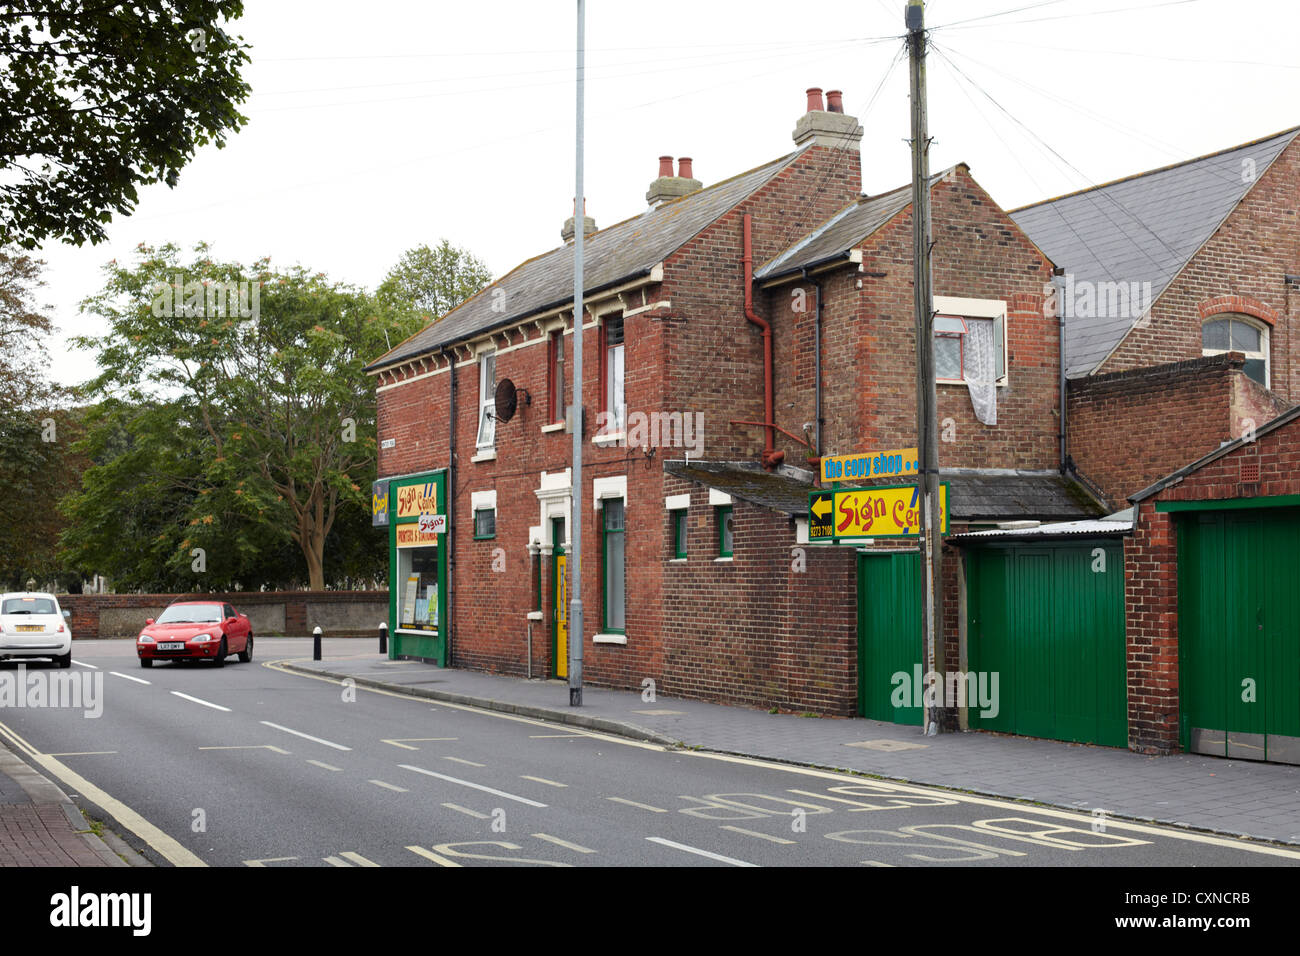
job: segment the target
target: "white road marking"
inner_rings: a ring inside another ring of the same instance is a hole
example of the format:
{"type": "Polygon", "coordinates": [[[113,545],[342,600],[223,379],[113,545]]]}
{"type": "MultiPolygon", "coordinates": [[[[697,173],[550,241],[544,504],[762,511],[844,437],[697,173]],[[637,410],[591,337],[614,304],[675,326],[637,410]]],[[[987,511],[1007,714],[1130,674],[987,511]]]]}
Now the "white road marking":
{"type": "Polygon", "coordinates": [[[378,868],[380,865],[353,851],[344,851],[338,855],[352,862],[361,867],[373,867],[378,868]]]}
{"type": "Polygon", "coordinates": [[[486,766],[486,765],[465,759],[452,756],[443,756],[443,759],[480,768],[486,766]]]}
{"type": "Polygon", "coordinates": [[[544,833],[533,833],[534,837],[577,852],[587,854],[595,853],[596,851],[544,833]]]}
{"type": "Polygon", "coordinates": [[[718,861],[741,867],[756,867],[757,865],[730,857],[658,837],[646,837],[648,841],[718,861]]]}
{"type": "Polygon", "coordinates": [[[626,799],[617,797],[607,797],[608,800],[653,812],[660,813],[668,812],[666,809],[660,808],[626,799]]]}
{"type": "Polygon", "coordinates": [[[56,757],[80,756],[87,755],[108,755],[117,754],[117,751],[95,751],[91,752],[80,752],[50,753],[45,756],[56,757]]]}
{"type": "Polygon", "coordinates": [[[795,841],[771,835],[764,833],[730,825],[725,825],[720,828],[722,829],[758,838],[779,844],[788,845],[794,844],[798,841],[795,841]]]}
{"type": "Polygon", "coordinates": [[[544,778],[527,775],[520,775],[522,779],[528,780],[550,786],[560,788],[567,788],[568,785],[544,778]]]}
{"type": "Polygon", "coordinates": [[[119,672],[113,671],[110,674],[127,680],[146,685],[151,685],[152,682],[147,680],[119,672]]]}
{"type": "Polygon", "coordinates": [[[290,752],[272,745],[225,745],[221,746],[202,746],[197,749],[202,751],[209,750],[227,750],[250,749],[265,749],[283,755],[290,755],[290,752]]]}
{"type": "Polygon", "coordinates": [[[322,859],[328,864],[335,867],[349,867],[352,865],[336,856],[331,856],[322,859]]]}
{"type": "Polygon", "coordinates": [[[402,768],[475,789],[538,808],[544,808],[548,805],[533,800],[515,795],[479,784],[453,777],[410,765],[402,764],[402,768]]]}
{"type": "Polygon", "coordinates": [[[409,792],[406,788],[399,787],[376,779],[370,779],[368,782],[391,791],[400,793],[409,792]]]}
{"type": "Polygon", "coordinates": [[[439,737],[437,738],[406,738],[382,739],[382,742],[404,749],[415,751],[420,748],[409,746],[407,742],[455,741],[459,738],[452,737],[439,737]]]}
{"type": "Polygon", "coordinates": [[[895,865],[873,860],[860,861],[860,865],[875,867],[881,867],[894,868],[895,865]]]}
{"type": "Polygon", "coordinates": [[[547,739],[570,738],[584,737],[589,735],[584,734],[568,733],[562,734],[550,734],[530,735],[530,739],[547,739]]]}
{"type": "Polygon", "coordinates": [[[242,862],[247,866],[257,868],[265,868],[268,863],[295,861],[299,858],[295,856],[289,857],[246,860],[242,862]]]}
{"type": "Polygon", "coordinates": [[[79,666],[84,667],[91,669],[100,669],[95,665],[91,664],[80,661],[75,660],[71,662],[79,666]]]}
{"type": "Polygon", "coordinates": [[[308,763],[324,769],[341,773],[342,769],[313,759],[309,759],[305,761],[308,763]]]}
{"type": "Polygon", "coordinates": [[[444,867],[450,867],[461,868],[462,865],[439,855],[423,847],[417,846],[408,846],[405,848],[416,854],[426,858],[444,867]]]}
{"type": "Polygon", "coordinates": [[[278,730],[342,751],[351,751],[350,747],[328,741],[278,724],[263,720],[260,723],[278,730]]]}
{"type": "Polygon", "coordinates": [[[478,819],[490,819],[489,815],[481,812],[452,803],[447,802],[441,805],[445,807],[472,817],[478,819]]]}
{"type": "Polygon", "coordinates": [[[170,693],[181,698],[197,703],[204,706],[224,712],[231,712],[230,708],[219,705],[173,690],[170,693]]]}

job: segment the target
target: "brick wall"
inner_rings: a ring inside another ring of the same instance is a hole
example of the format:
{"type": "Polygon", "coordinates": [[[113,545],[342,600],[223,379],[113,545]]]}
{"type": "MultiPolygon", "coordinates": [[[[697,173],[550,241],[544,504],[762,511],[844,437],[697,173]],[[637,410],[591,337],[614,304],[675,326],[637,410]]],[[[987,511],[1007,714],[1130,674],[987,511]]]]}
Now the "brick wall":
{"type": "Polygon", "coordinates": [[[1280,397],[1261,387],[1242,372],[1244,358],[1238,352],[1071,380],[1068,393],[1068,450],[1080,472],[1103,492],[1112,508],[1124,508],[1128,497],[1242,434],[1243,423],[1250,418],[1258,427],[1284,411],[1280,397]]]}

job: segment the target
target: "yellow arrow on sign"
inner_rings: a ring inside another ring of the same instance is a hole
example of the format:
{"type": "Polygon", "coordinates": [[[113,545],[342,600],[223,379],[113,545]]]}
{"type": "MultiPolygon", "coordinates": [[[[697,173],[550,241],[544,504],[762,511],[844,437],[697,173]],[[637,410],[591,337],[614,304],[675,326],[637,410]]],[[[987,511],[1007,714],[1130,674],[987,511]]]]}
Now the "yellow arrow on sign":
{"type": "Polygon", "coordinates": [[[811,507],[811,513],[817,517],[822,517],[831,513],[833,509],[831,497],[824,497],[815,502],[811,507]]]}

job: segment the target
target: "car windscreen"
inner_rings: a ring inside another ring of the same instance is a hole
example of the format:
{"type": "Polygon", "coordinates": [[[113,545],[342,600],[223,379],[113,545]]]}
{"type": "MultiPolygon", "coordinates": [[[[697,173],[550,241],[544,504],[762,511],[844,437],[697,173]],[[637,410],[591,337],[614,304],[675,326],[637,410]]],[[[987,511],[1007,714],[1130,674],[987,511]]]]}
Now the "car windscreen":
{"type": "Polygon", "coordinates": [[[157,618],[156,623],[160,624],[179,623],[209,623],[222,621],[221,606],[216,604],[192,604],[190,605],[174,605],[168,608],[157,618]]]}
{"type": "Polygon", "coordinates": [[[0,614],[11,615],[24,614],[47,615],[54,615],[58,613],[55,603],[51,598],[10,598],[5,600],[0,608],[0,614]]]}

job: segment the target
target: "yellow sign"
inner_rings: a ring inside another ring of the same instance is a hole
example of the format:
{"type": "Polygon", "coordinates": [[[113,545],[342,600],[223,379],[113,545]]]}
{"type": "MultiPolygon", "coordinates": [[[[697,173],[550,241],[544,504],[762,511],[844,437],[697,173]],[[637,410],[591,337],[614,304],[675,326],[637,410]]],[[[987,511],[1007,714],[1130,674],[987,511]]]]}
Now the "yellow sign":
{"type": "Polygon", "coordinates": [[[418,523],[409,523],[396,526],[396,548],[425,547],[437,546],[438,533],[420,532],[418,523]]]}
{"type": "MultiPolygon", "coordinates": [[[[915,537],[919,535],[920,505],[916,485],[907,485],[833,491],[814,492],[810,494],[810,511],[809,540],[832,540],[870,538],[915,537]]],[[[940,532],[948,533],[947,484],[940,484],[940,532]]]]}
{"type": "Polygon", "coordinates": [[[388,524],[389,497],[389,484],[387,480],[373,482],[372,489],[372,526],[382,526],[388,524]]]}
{"type": "Polygon", "coordinates": [[[423,513],[434,513],[438,512],[436,497],[436,483],[429,483],[404,486],[397,488],[397,518],[417,517],[423,513]]]}
{"type": "Polygon", "coordinates": [[[872,478],[912,476],[918,471],[918,448],[908,448],[895,450],[826,457],[821,459],[821,482],[829,482],[853,480],[860,481],[872,478]]]}

